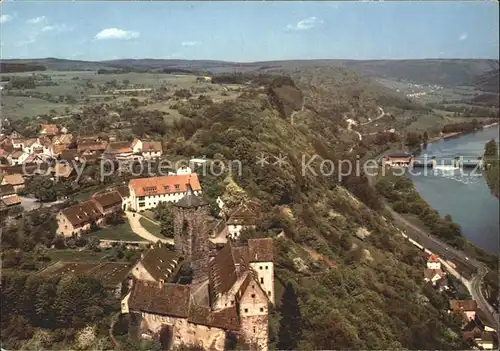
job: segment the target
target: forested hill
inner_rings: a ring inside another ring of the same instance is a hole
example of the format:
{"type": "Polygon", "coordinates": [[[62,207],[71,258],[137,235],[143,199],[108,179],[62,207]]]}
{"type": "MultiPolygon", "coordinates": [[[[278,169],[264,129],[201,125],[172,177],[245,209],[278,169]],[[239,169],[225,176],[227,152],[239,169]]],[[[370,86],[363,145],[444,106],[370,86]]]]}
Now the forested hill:
{"type": "MultiPolygon", "coordinates": [[[[379,198],[364,176],[351,175],[339,177],[339,169],[321,174],[321,161],[355,158],[346,151],[351,145],[344,140],[343,114],[358,109],[372,110],[367,103],[374,99],[374,105],[386,97],[381,92],[367,93],[362,88],[366,82],[358,83],[356,74],[345,72],[349,89],[360,89],[358,99],[343,99],[350,94],[341,88],[334,97],[327,97],[336,87],[329,89],[313,79],[317,74],[301,72],[306,75],[300,80],[283,77],[264,85],[256,84],[236,99],[217,104],[206,100],[179,103],[190,117],[177,122],[166,133],[167,147],[179,156],[202,154],[221,161],[238,160],[242,162],[241,173],[235,171],[201,177],[204,193],[211,198],[222,197],[225,202],[236,202],[245,198],[257,198],[263,204],[265,217],[255,231],[244,233],[242,238],[272,236],[283,230],[286,238],[277,239],[276,277],[279,282],[276,310],[272,311],[270,331],[271,346],[280,349],[464,349],[458,324],[446,314],[447,300],[423,283],[424,258],[421,252],[406,242],[384,218],[379,198]],[[305,171],[302,165],[302,159],[317,155],[305,171]],[[275,161],[279,158],[285,161],[279,164],[275,161]],[[264,155],[264,162],[256,163],[264,155]],[[303,99],[306,105],[296,102],[303,99]]],[[[392,97],[395,103],[406,103],[404,99],[392,97]]]]}
{"type": "Polygon", "coordinates": [[[245,63],[210,60],[150,59],[125,59],[101,61],[99,62],[45,58],[43,59],[17,60],[2,60],[4,64],[16,64],[20,63],[45,66],[47,70],[91,70],[119,68],[124,68],[142,70],[160,70],[164,69],[183,70],[194,72],[208,71],[215,74],[226,72],[264,72],[268,70],[299,70],[322,67],[341,67],[354,70],[363,75],[374,77],[408,81],[419,84],[429,85],[434,84],[448,86],[469,84],[476,77],[489,71],[498,70],[499,66],[499,60],[473,59],[437,59],[391,60],[292,60],[268,61],[245,63]]]}
{"type": "Polygon", "coordinates": [[[476,89],[481,90],[487,92],[495,93],[499,94],[500,76],[500,71],[498,68],[493,70],[489,71],[478,76],[473,79],[470,84],[476,87],[476,89]]]}

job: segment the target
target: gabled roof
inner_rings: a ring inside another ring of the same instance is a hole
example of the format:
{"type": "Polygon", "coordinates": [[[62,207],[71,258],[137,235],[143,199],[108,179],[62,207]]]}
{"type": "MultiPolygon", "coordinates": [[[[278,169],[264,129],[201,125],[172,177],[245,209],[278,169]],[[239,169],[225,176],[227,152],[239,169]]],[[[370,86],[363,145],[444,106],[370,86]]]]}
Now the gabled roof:
{"type": "Polygon", "coordinates": [[[9,184],[3,184],[5,185],[0,185],[0,196],[4,196],[16,194],[16,192],[14,189],[13,185],[9,184]]]}
{"type": "Polygon", "coordinates": [[[437,275],[441,278],[445,275],[441,269],[425,269],[424,272],[424,278],[427,279],[431,280],[432,279],[437,275]]]}
{"type": "Polygon", "coordinates": [[[73,135],[71,134],[63,134],[59,135],[53,137],[52,142],[54,144],[70,144],[73,140],[73,135]]]}
{"type": "Polygon", "coordinates": [[[40,134],[42,134],[53,135],[58,134],[59,130],[55,124],[41,124],[40,127],[41,127],[40,134]]]}
{"type": "Polygon", "coordinates": [[[187,318],[189,314],[190,290],[190,285],[168,284],[161,285],[155,282],[137,280],[134,283],[128,304],[131,310],[140,311],[183,318],[187,318]]]}
{"type": "Polygon", "coordinates": [[[157,142],[153,141],[154,142],[143,142],[142,147],[142,152],[162,152],[162,146],[161,142],[157,142]]]}
{"type": "Polygon", "coordinates": [[[167,271],[173,272],[179,260],[179,255],[173,251],[171,251],[166,245],[162,244],[160,246],[156,246],[150,249],[144,256],[141,260],[142,264],[146,270],[156,281],[160,281],[160,279],[166,281],[171,274],[167,271]]]}
{"type": "Polygon", "coordinates": [[[110,142],[106,150],[106,153],[128,153],[132,152],[132,149],[129,142],[125,141],[120,141],[118,142],[110,142]]]}
{"type": "Polygon", "coordinates": [[[181,175],[175,175],[156,177],[132,179],[129,183],[129,188],[133,189],[136,196],[147,196],[186,192],[188,181],[193,191],[200,191],[201,187],[196,173],[191,174],[181,175]]]}
{"type": "Polygon", "coordinates": [[[121,205],[122,199],[121,194],[117,191],[111,191],[103,194],[95,195],[93,198],[99,205],[105,209],[109,207],[120,205],[121,205]]]}
{"type": "Polygon", "coordinates": [[[235,224],[252,225],[256,223],[261,217],[260,204],[255,201],[248,201],[239,205],[231,214],[227,223],[230,224],[235,224]]]}
{"type": "Polygon", "coordinates": [[[210,284],[215,296],[228,292],[236,282],[238,278],[235,266],[235,262],[234,260],[232,246],[229,241],[217,254],[215,258],[210,262],[209,273],[210,284]]]}
{"type": "Polygon", "coordinates": [[[25,183],[24,179],[22,175],[18,173],[14,173],[12,174],[8,174],[4,175],[2,182],[5,183],[15,186],[20,185],[24,185],[25,183]]]}
{"type": "Polygon", "coordinates": [[[103,216],[93,199],[92,199],[85,202],[71,206],[61,211],[62,214],[65,215],[70,222],[74,227],[79,227],[89,223],[103,217],[103,216]]]}
{"type": "Polygon", "coordinates": [[[412,157],[412,155],[407,153],[397,153],[389,155],[386,157],[391,158],[408,158],[412,157]]]}
{"type": "Polygon", "coordinates": [[[19,198],[17,194],[16,195],[12,195],[7,197],[5,197],[1,200],[8,206],[12,206],[17,205],[21,203],[21,199],[19,198]]]}
{"type": "Polygon", "coordinates": [[[273,239],[269,238],[259,238],[257,239],[249,239],[248,242],[249,254],[249,258],[250,262],[274,262],[274,246],[273,239]]]}
{"type": "Polygon", "coordinates": [[[189,180],[188,179],[188,183],[186,186],[186,192],[184,196],[177,202],[176,201],[175,206],[185,208],[200,207],[208,204],[200,197],[194,194],[189,183],[191,181],[189,180]]]}
{"type": "Polygon", "coordinates": [[[450,306],[451,310],[456,311],[476,311],[477,307],[477,304],[475,300],[450,300],[450,306]]]}
{"type": "Polygon", "coordinates": [[[190,304],[188,321],[195,324],[202,325],[219,328],[226,330],[239,330],[240,326],[236,307],[234,306],[217,311],[213,311],[208,307],[199,306],[194,303],[190,304]]]}

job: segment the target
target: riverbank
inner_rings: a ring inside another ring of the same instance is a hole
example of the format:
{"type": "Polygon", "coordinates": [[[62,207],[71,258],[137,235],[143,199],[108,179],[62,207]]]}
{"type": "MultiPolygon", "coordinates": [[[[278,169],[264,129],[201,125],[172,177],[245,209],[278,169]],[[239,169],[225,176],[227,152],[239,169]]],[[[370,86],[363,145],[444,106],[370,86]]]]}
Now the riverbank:
{"type": "MultiPolygon", "coordinates": [[[[481,127],[474,130],[456,132],[446,133],[442,133],[438,136],[435,136],[428,139],[427,143],[432,143],[456,137],[462,136],[480,131],[486,129],[498,126],[499,122],[496,122],[485,125],[481,126],[481,127]]],[[[425,144],[421,144],[422,147],[425,144]]]]}

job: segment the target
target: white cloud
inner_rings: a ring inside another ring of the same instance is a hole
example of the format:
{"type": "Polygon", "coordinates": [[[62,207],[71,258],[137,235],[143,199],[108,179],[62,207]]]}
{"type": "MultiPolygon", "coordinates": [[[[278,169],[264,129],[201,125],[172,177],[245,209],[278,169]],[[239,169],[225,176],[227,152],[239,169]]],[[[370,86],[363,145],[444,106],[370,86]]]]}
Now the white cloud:
{"type": "Polygon", "coordinates": [[[44,16],[39,16],[41,17],[37,17],[27,20],[26,22],[30,24],[38,24],[45,23],[47,20],[48,19],[44,16]]]}
{"type": "Polygon", "coordinates": [[[112,28],[106,28],[108,29],[104,29],[95,35],[95,39],[99,40],[114,39],[127,40],[137,38],[141,35],[140,34],[139,32],[123,30],[124,29],[112,28]]]}
{"type": "Polygon", "coordinates": [[[467,33],[464,33],[460,35],[458,39],[460,41],[462,41],[468,38],[468,37],[467,33]]]}
{"type": "Polygon", "coordinates": [[[324,23],[323,21],[318,18],[313,16],[299,21],[294,25],[289,24],[286,28],[287,30],[292,31],[298,31],[311,29],[315,27],[324,23]]]}
{"type": "Polygon", "coordinates": [[[4,14],[0,16],[0,23],[5,23],[12,20],[13,17],[7,14],[4,14]]]}
{"type": "Polygon", "coordinates": [[[201,44],[200,42],[196,41],[185,41],[180,44],[183,46],[196,46],[201,44]]]}
{"type": "Polygon", "coordinates": [[[53,25],[49,25],[45,26],[42,28],[42,32],[51,32],[49,31],[57,32],[62,32],[69,31],[73,30],[64,24],[55,24],[53,25]]]}

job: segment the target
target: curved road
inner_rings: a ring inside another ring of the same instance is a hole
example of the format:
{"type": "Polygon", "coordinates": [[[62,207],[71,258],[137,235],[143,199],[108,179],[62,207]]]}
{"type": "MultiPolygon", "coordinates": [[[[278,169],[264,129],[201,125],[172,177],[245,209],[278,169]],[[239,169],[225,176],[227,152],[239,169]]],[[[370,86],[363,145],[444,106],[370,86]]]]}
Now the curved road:
{"type": "MultiPolygon", "coordinates": [[[[379,110],[380,114],[374,119],[364,123],[358,125],[362,126],[367,125],[376,121],[380,119],[385,116],[385,111],[381,108],[383,107],[378,106],[377,109],[379,110]]],[[[359,138],[358,145],[362,140],[362,134],[356,131],[352,130],[352,125],[353,124],[349,123],[348,128],[348,130],[353,132],[357,134],[359,138]]],[[[355,146],[354,146],[347,152],[350,153],[353,151],[353,150],[355,146]]]]}
{"type": "MultiPolygon", "coordinates": [[[[406,230],[406,235],[420,244],[424,247],[443,258],[460,264],[466,267],[473,273],[472,278],[469,282],[472,297],[477,303],[479,308],[484,311],[492,325],[496,326],[496,330],[499,331],[499,317],[498,313],[487,301],[483,294],[482,287],[482,281],[488,272],[488,268],[482,263],[472,258],[470,258],[463,252],[459,251],[445,243],[421,228],[411,223],[399,214],[393,210],[384,198],[384,205],[386,210],[390,212],[393,217],[395,226],[406,230]]],[[[374,169],[367,168],[367,174],[370,184],[374,187],[374,169]]]]}

